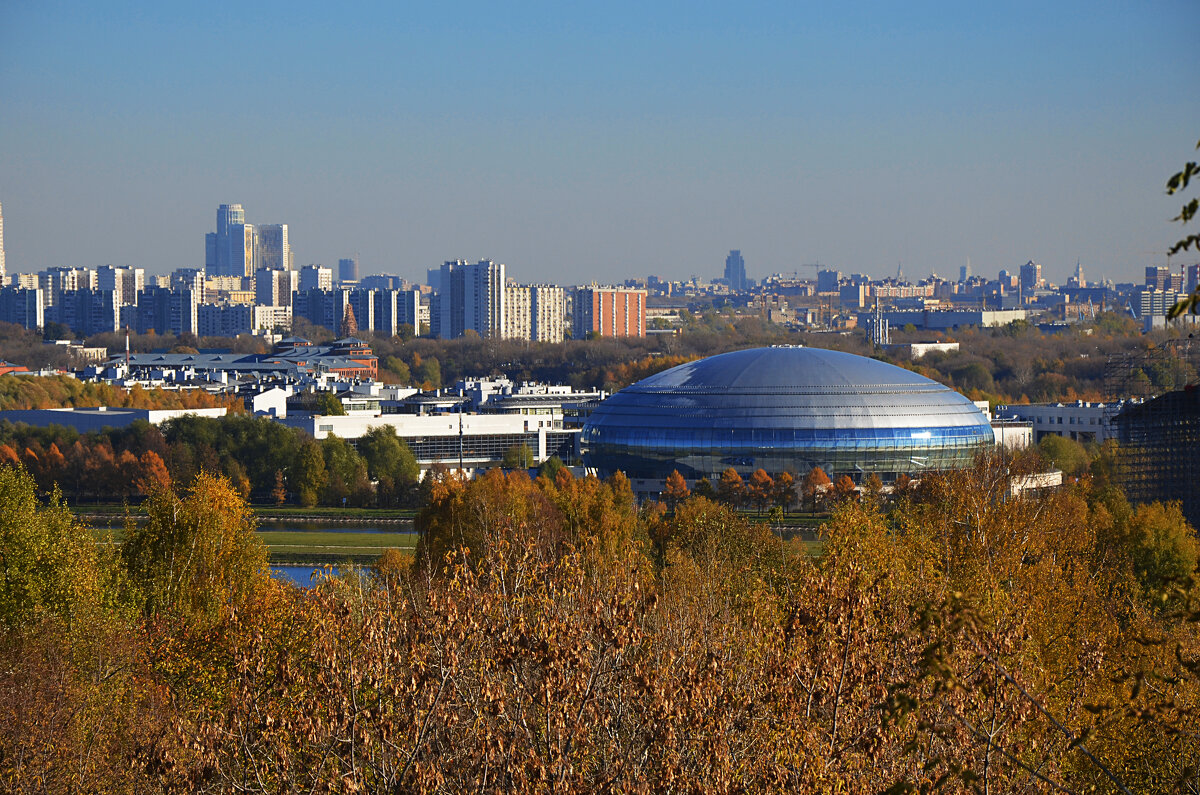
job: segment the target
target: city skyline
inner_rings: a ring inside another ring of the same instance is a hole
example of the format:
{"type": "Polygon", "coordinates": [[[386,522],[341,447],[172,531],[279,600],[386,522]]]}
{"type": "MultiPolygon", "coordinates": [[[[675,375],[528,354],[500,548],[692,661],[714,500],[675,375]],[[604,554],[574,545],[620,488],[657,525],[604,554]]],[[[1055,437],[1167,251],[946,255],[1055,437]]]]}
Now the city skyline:
{"type": "Polygon", "coordinates": [[[414,280],[448,258],[493,258],[531,282],[583,283],[653,275],[716,278],[730,249],[742,250],[751,280],[812,263],[882,279],[902,267],[914,280],[932,271],[951,279],[966,262],[980,275],[1039,261],[1049,280],[1064,284],[1080,260],[1093,280],[1137,281],[1143,266],[1165,263],[1178,203],[1163,193],[1165,178],[1193,155],[1200,112],[1185,101],[1181,80],[1197,63],[1185,34],[1200,15],[1193,3],[1161,2],[1128,9],[1087,4],[893,8],[873,3],[818,11],[767,2],[734,9],[612,6],[599,9],[369,6],[352,15],[305,3],[189,12],[135,3],[99,8],[71,2],[52,6],[7,6],[0,11],[0,201],[4,205],[9,273],[59,266],[131,265],[158,274],[206,265],[197,237],[212,230],[212,207],[238,201],[253,219],[286,219],[296,267],[355,256],[363,273],[393,273],[414,280]]]}

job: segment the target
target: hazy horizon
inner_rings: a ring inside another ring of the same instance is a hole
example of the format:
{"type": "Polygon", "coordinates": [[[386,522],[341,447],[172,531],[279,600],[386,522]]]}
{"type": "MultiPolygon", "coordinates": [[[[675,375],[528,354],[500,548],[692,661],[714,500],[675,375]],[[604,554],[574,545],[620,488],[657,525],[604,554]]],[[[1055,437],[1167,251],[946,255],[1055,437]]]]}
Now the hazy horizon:
{"type": "Polygon", "coordinates": [[[204,240],[220,203],[242,203],[249,223],[288,223],[296,266],[358,254],[361,273],[393,273],[416,281],[447,259],[496,259],[519,281],[569,283],[658,275],[673,279],[720,276],[729,249],[740,249],[754,279],[815,262],[850,273],[955,276],[969,258],[975,274],[990,275],[1035,259],[1051,281],[1064,282],[1080,260],[1089,279],[1139,280],[1144,265],[1166,263],[1165,250],[1184,230],[1168,222],[1182,203],[1162,191],[1167,177],[1195,155],[1200,116],[1188,90],[1200,58],[1189,41],[1200,7],[1181,1],[1142,4],[887,5],[879,2],[805,9],[792,4],[617,4],[573,9],[556,4],[332,7],[308,3],[178,9],[168,4],[7,4],[0,9],[0,194],[9,273],[62,265],[130,264],[155,273],[204,265],[204,240]]]}

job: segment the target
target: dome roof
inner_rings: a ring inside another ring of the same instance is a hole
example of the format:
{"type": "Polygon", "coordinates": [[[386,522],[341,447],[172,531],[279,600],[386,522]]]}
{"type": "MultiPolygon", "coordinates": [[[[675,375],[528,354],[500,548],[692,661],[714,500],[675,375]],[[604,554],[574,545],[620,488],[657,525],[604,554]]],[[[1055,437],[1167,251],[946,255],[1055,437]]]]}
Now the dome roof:
{"type": "Polygon", "coordinates": [[[872,470],[884,476],[969,465],[976,452],[993,443],[992,429],[985,414],[963,395],[916,373],[866,357],[829,350],[799,347],[772,347],[731,352],[680,365],[626,387],[600,403],[586,421],[580,437],[586,463],[604,475],[619,470],[635,478],[664,478],[675,470],[687,477],[714,477],[729,466],[748,472],[760,467],[770,472],[802,472],[819,465],[829,474],[845,473],[855,477],[872,470]]]}
{"type": "Polygon", "coordinates": [[[988,425],[985,415],[964,396],[926,377],[884,362],[844,352],[802,347],[769,347],[731,352],[683,364],[647,378],[617,392],[598,406],[587,425],[602,425],[610,423],[693,427],[706,420],[715,424],[779,428],[818,428],[988,425]]]}

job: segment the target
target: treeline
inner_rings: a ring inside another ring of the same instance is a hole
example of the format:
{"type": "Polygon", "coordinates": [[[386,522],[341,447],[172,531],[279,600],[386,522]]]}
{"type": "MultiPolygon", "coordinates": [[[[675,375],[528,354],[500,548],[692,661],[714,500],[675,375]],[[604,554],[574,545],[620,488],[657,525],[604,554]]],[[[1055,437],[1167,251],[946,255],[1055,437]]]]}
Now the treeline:
{"type": "Polygon", "coordinates": [[[214,395],[202,390],[179,390],[145,389],[136,385],[129,389],[102,383],[81,381],[68,376],[36,376],[0,375],[0,410],[19,410],[76,407],[80,408],[101,406],[140,409],[185,409],[226,407],[240,411],[243,405],[234,397],[214,395]]]}
{"type": "Polygon", "coordinates": [[[989,455],[969,471],[932,474],[896,500],[846,495],[824,529],[820,549],[783,540],[724,506],[691,494],[673,505],[636,505],[626,480],[492,473],[474,481],[437,479],[418,522],[422,540],[414,560],[388,552],[370,570],[347,570],[306,591],[271,580],[244,501],[225,479],[201,474],[184,492],[153,491],[146,524],[128,527],[124,546],[99,545],[54,501],[39,505],[30,476],[0,465],[0,542],[7,569],[0,587],[0,778],[9,789],[50,792],[389,791],[1067,791],[1190,792],[1200,785],[1200,644],[1195,535],[1172,504],[1131,508],[1116,489],[1087,479],[1037,497],[1010,493],[1024,462],[989,455]]]}
{"type": "Polygon", "coordinates": [[[84,434],[61,426],[42,428],[0,422],[0,462],[21,463],[31,472],[43,494],[58,487],[69,502],[144,498],[155,484],[189,483],[202,471],[226,476],[241,496],[261,503],[369,507],[414,507],[420,499],[419,469],[412,452],[390,425],[372,429],[354,444],[333,435],[319,442],[306,433],[267,418],[242,415],[214,418],[186,415],[164,423],[161,428],[139,421],[128,427],[84,434]]]}

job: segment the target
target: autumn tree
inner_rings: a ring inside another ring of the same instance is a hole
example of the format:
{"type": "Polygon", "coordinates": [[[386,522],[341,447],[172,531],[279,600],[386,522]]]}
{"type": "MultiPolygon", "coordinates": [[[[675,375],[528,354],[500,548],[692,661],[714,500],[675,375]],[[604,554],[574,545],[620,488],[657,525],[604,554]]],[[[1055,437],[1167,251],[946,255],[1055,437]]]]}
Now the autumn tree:
{"type": "Polygon", "coordinates": [[[775,505],[782,509],[785,515],[795,503],[797,498],[795,482],[792,472],[784,471],[775,478],[775,485],[772,497],[775,505]]]}
{"type": "Polygon", "coordinates": [[[857,492],[856,487],[852,479],[847,475],[843,475],[833,484],[832,493],[833,499],[838,502],[844,502],[852,500],[857,497],[857,492]]]}
{"type": "Polygon", "coordinates": [[[287,497],[287,493],[283,471],[277,469],[276,474],[275,484],[272,490],[271,495],[273,503],[277,506],[283,505],[286,501],[287,497]]]}
{"type": "Polygon", "coordinates": [[[156,491],[170,488],[171,480],[166,465],[160,456],[153,450],[147,450],[140,456],[138,472],[134,482],[135,490],[144,495],[148,495],[156,491]]]}
{"type": "Polygon", "coordinates": [[[210,624],[231,609],[246,602],[264,587],[269,577],[266,548],[255,532],[255,520],[246,502],[226,478],[202,472],[181,496],[165,489],[152,493],[146,503],[147,519],[144,523],[128,522],[121,554],[148,616],[172,616],[189,623],[210,624]]]}
{"type": "Polygon", "coordinates": [[[775,484],[773,479],[760,467],[753,472],[746,486],[746,495],[754,502],[760,513],[773,501],[775,484]]]}
{"type": "Polygon", "coordinates": [[[676,507],[690,496],[690,491],[685,480],[677,470],[673,470],[671,474],[666,479],[662,496],[669,510],[675,510],[676,507]]]}
{"type": "Polygon", "coordinates": [[[803,496],[809,503],[811,511],[816,511],[819,504],[823,499],[828,489],[832,486],[832,482],[823,470],[818,466],[814,466],[807,474],[802,482],[801,489],[803,496]]]}
{"type": "Polygon", "coordinates": [[[717,488],[717,494],[720,501],[734,508],[740,507],[745,498],[745,485],[743,479],[733,467],[728,467],[721,474],[717,488]]]}

